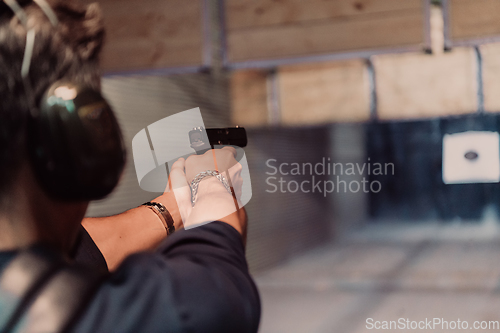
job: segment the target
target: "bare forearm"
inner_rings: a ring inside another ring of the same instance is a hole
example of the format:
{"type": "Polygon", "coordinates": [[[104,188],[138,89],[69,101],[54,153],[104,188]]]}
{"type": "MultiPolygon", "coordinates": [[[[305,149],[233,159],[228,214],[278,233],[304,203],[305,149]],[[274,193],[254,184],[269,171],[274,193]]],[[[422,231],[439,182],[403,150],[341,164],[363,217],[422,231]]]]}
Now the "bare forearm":
{"type": "Polygon", "coordinates": [[[145,207],[138,207],[114,216],[98,218],[85,218],[82,222],[83,227],[87,230],[90,235],[103,255],[110,270],[114,269],[129,255],[136,252],[151,250],[155,248],[166,236],[166,231],[161,222],[153,211],[145,207]]]}
{"type": "MultiPolygon", "coordinates": [[[[172,185],[171,190],[153,200],[164,205],[173,217],[176,230],[181,230],[183,217],[187,227],[192,227],[217,220],[229,224],[241,234],[244,242],[246,237],[246,213],[244,209],[239,209],[237,201],[216,178],[209,178],[201,181],[199,185],[197,200],[194,208],[191,208],[191,192],[184,171],[184,160],[180,159],[174,165],[171,171],[172,185]],[[178,199],[180,203],[178,207],[177,203],[178,199]]],[[[154,249],[167,235],[165,228],[157,215],[147,207],[138,207],[118,215],[109,217],[85,219],[82,223],[102,253],[110,269],[114,269],[129,255],[136,252],[154,249]]],[[[211,159],[212,155],[206,155],[202,158],[211,159]]],[[[201,168],[202,166],[195,163],[195,167],[201,168]]],[[[222,154],[232,154],[223,150],[222,154]]]]}
{"type": "MultiPolygon", "coordinates": [[[[150,209],[144,206],[140,206],[129,210],[121,214],[107,217],[95,218],[85,218],[82,222],[82,224],[88,232],[103,255],[110,270],[115,268],[129,255],[136,252],[152,250],[156,248],[159,244],[167,235],[165,228],[158,216],[150,209]]],[[[173,193],[168,192],[163,195],[154,199],[153,201],[162,203],[168,209],[174,220],[176,230],[182,229],[182,222],[173,193]]]]}

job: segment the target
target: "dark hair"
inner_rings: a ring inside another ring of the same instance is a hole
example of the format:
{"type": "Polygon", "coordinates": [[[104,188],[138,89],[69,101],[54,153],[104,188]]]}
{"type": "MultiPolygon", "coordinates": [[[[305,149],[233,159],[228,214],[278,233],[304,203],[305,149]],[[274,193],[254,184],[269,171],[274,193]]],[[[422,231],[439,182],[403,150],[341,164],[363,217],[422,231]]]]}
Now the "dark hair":
{"type": "Polygon", "coordinates": [[[104,30],[100,9],[97,4],[84,6],[69,0],[48,0],[59,21],[58,25],[54,27],[36,3],[30,2],[23,7],[28,17],[28,27],[35,27],[35,42],[29,77],[32,92],[31,96],[26,94],[21,75],[21,71],[26,39],[26,29],[19,20],[10,10],[0,6],[0,197],[9,187],[19,166],[26,157],[27,120],[30,110],[28,98],[32,98],[31,104],[36,108],[46,89],[57,80],[66,79],[100,89],[100,74],[98,68],[98,58],[104,36],[104,30]]]}

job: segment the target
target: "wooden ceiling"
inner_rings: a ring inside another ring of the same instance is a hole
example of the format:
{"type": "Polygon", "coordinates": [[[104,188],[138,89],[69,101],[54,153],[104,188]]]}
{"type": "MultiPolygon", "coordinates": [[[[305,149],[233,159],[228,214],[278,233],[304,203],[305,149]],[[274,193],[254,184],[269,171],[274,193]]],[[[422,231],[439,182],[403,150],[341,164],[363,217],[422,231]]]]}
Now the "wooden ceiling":
{"type": "MultiPolygon", "coordinates": [[[[225,0],[221,0],[223,13],[220,25],[224,28],[225,64],[230,66],[254,62],[260,68],[259,62],[282,64],[291,59],[314,61],[323,56],[334,56],[356,57],[401,50],[428,50],[430,42],[428,9],[431,0],[225,0]]],[[[210,53],[207,6],[216,4],[216,0],[97,0],[101,6],[107,30],[107,39],[102,57],[102,66],[105,73],[141,72],[153,70],[194,70],[210,66],[210,53]]],[[[500,40],[500,0],[443,0],[446,22],[447,44],[453,45],[500,40]]],[[[79,0],[88,3],[92,0],[79,0]]]]}
{"type": "Polygon", "coordinates": [[[172,68],[201,67],[205,65],[204,58],[204,47],[203,0],[97,0],[103,12],[107,35],[106,41],[102,56],[101,64],[104,71],[108,73],[172,68]]]}
{"type": "Polygon", "coordinates": [[[227,38],[227,59],[230,63],[238,62],[297,57],[307,57],[316,55],[367,51],[381,49],[394,49],[411,47],[423,49],[427,41],[425,27],[428,22],[426,18],[426,1],[420,0],[325,0],[224,0],[227,38]]]}
{"type": "Polygon", "coordinates": [[[455,45],[473,44],[477,42],[500,41],[500,1],[496,0],[446,0],[444,4],[445,17],[447,18],[447,40],[450,46],[455,45]]]}

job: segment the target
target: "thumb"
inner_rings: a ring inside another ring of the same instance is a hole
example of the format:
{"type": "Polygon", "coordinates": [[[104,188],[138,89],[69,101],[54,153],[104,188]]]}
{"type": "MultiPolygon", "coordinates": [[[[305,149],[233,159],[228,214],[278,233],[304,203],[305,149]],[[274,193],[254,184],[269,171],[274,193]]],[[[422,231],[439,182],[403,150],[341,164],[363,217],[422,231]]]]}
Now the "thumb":
{"type": "Polygon", "coordinates": [[[181,188],[187,186],[189,186],[186,178],[185,171],[185,162],[184,158],[180,158],[173,164],[170,173],[169,181],[169,185],[171,190],[181,188]]]}
{"type": "Polygon", "coordinates": [[[183,224],[186,225],[187,220],[190,214],[192,209],[191,200],[191,190],[185,175],[185,162],[184,158],[180,158],[173,164],[171,170],[169,180],[169,184],[170,188],[174,193],[175,199],[177,203],[182,220],[183,224]]]}

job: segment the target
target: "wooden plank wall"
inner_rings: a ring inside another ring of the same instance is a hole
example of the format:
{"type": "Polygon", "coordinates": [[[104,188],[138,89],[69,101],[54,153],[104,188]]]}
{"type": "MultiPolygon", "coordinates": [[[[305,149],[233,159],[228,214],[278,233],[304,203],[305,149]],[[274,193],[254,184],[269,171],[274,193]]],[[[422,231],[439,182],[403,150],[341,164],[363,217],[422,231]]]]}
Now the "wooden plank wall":
{"type": "Polygon", "coordinates": [[[419,54],[402,54],[386,55],[374,57],[374,62],[376,73],[378,112],[378,118],[386,120],[397,119],[413,119],[457,115],[475,112],[478,106],[477,101],[477,71],[474,50],[466,48],[456,48],[451,52],[431,55],[419,54]]]}
{"type": "Polygon", "coordinates": [[[440,7],[434,6],[431,11],[432,55],[420,53],[389,54],[374,56],[372,60],[374,65],[376,78],[378,118],[386,120],[428,118],[464,114],[476,111],[478,107],[477,92],[477,60],[473,49],[456,47],[449,52],[444,52],[444,27],[442,11],[440,7]]]}
{"type": "MultiPolygon", "coordinates": [[[[280,112],[279,122],[284,125],[296,126],[321,124],[335,122],[356,122],[369,120],[370,114],[370,95],[369,80],[365,61],[359,59],[337,62],[328,62],[280,67],[277,72],[277,96],[280,112]]],[[[231,79],[232,124],[250,127],[266,125],[270,124],[268,109],[269,109],[270,89],[267,77],[268,72],[264,70],[241,70],[232,72],[231,79]]]]}
{"type": "Polygon", "coordinates": [[[234,125],[257,126],[267,123],[269,118],[268,113],[268,102],[267,71],[263,70],[250,70],[246,71],[237,71],[232,74],[230,82],[232,115],[232,122],[234,125]]]}
{"type": "Polygon", "coordinates": [[[347,52],[386,48],[394,48],[423,45],[424,41],[424,0],[379,0],[375,1],[365,0],[283,0],[279,1],[269,0],[225,0],[225,11],[228,54],[228,61],[233,62],[307,56],[323,54],[347,52]]]}
{"type": "MultiPolygon", "coordinates": [[[[382,120],[430,118],[472,113],[478,111],[478,72],[477,59],[472,47],[455,47],[449,52],[444,52],[443,19],[441,8],[434,6],[431,11],[432,43],[433,54],[416,53],[384,54],[371,57],[375,77],[377,117],[382,120]]],[[[361,122],[370,120],[370,108],[375,101],[370,100],[371,89],[368,64],[360,58],[350,60],[283,66],[277,68],[278,98],[281,112],[280,123],[284,125],[299,126],[343,122],[361,122]]],[[[237,125],[248,126],[269,125],[266,115],[266,81],[263,75],[251,75],[249,71],[234,71],[232,79],[233,122],[237,118],[237,125]],[[252,102],[243,98],[252,95],[252,102]]],[[[500,82],[500,46],[493,44],[481,48],[483,56],[485,111],[500,111],[500,97],[499,93],[500,82]]]]}
{"type": "Polygon", "coordinates": [[[486,112],[500,112],[500,43],[482,45],[480,49],[483,59],[483,72],[484,106],[486,112]]]}
{"type": "MultiPolygon", "coordinates": [[[[139,70],[203,65],[203,0],[108,0],[98,0],[103,13],[107,36],[101,62],[104,72],[135,71],[139,70]]],[[[94,1],[86,0],[82,3],[89,3],[94,1]]]]}
{"type": "Polygon", "coordinates": [[[322,63],[311,65],[298,65],[282,67],[279,71],[279,92],[281,108],[281,120],[284,125],[306,125],[333,122],[358,121],[368,121],[370,116],[370,93],[368,73],[365,61],[359,59],[332,63],[322,63]]]}
{"type": "Polygon", "coordinates": [[[449,24],[448,29],[451,42],[461,42],[473,39],[481,39],[495,37],[500,37],[500,1],[496,0],[448,0],[448,12],[449,24]]]}

